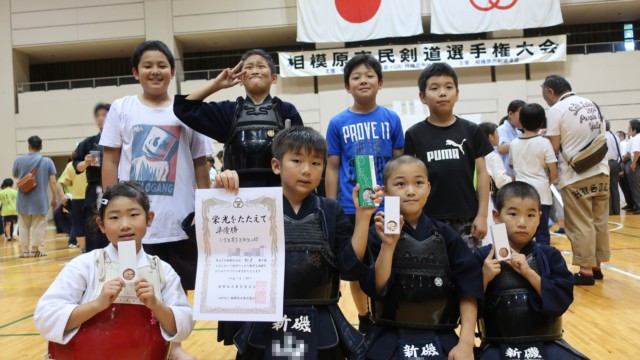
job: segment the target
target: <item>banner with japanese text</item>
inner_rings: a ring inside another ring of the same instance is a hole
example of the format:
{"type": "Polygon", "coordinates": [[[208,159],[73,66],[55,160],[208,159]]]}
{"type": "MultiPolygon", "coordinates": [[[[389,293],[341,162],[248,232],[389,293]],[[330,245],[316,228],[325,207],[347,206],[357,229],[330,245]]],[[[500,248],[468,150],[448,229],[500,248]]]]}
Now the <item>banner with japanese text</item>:
{"type": "Polygon", "coordinates": [[[402,37],[423,34],[421,0],[297,0],[297,40],[301,42],[321,43],[334,42],[360,41],[391,37],[402,37]]]}
{"type": "Polygon", "coordinates": [[[542,62],[566,61],[567,43],[565,34],[545,37],[506,39],[493,39],[440,43],[349,48],[316,50],[296,52],[279,52],[280,76],[285,77],[295,77],[337,75],[341,75],[345,64],[354,55],[364,53],[373,55],[380,61],[383,71],[399,71],[420,70],[434,62],[445,62],[456,68],[467,67],[512,65],[542,62]]]}
{"type": "Polygon", "coordinates": [[[510,30],[545,27],[561,24],[563,20],[561,11],[560,0],[431,0],[431,33],[438,34],[465,34],[504,30],[510,30]]]}

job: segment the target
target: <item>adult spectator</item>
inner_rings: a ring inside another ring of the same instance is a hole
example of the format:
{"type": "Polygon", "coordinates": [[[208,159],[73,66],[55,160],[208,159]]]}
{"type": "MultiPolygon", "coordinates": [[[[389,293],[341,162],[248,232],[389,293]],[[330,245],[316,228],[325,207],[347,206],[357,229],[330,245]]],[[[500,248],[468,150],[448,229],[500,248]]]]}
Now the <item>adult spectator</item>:
{"type": "Polygon", "coordinates": [[[50,205],[52,209],[56,209],[58,204],[60,195],[56,186],[56,170],[52,160],[41,155],[42,141],[39,136],[30,136],[28,140],[28,153],[17,158],[13,165],[13,178],[21,179],[38,168],[35,177],[36,186],[29,193],[18,190],[17,205],[18,221],[20,234],[19,241],[22,251],[21,257],[42,257],[48,255],[43,251],[47,225],[48,201],[46,186],[47,182],[53,195],[50,205]]]}
{"type": "Polygon", "coordinates": [[[605,158],[608,162],[609,166],[610,186],[609,185],[610,192],[609,215],[620,215],[620,196],[618,187],[620,182],[619,175],[620,171],[622,170],[620,165],[622,160],[622,156],[618,137],[611,132],[610,128],[610,124],[608,120],[605,120],[606,128],[607,145],[608,149],[605,158]]]}
{"type": "Polygon", "coordinates": [[[589,169],[577,174],[567,161],[593,140],[600,132],[602,118],[596,105],[590,100],[574,94],[568,80],[558,75],[549,75],[542,84],[542,95],[550,108],[547,115],[547,134],[556,153],[560,152],[559,163],[559,185],[564,205],[566,234],[571,242],[573,253],[573,265],[580,266],[580,271],[574,275],[576,285],[595,285],[595,279],[603,279],[600,264],[609,260],[610,256],[608,231],[607,227],[609,207],[609,168],[606,159],[589,169]]]}
{"type": "Polygon", "coordinates": [[[212,155],[208,155],[206,159],[207,160],[208,170],[210,180],[212,188],[215,183],[215,178],[218,173],[215,166],[215,159],[212,155]]]}
{"type": "Polygon", "coordinates": [[[222,172],[224,171],[223,160],[223,150],[221,150],[217,152],[216,157],[218,159],[218,163],[220,164],[217,170],[219,171],[217,172],[222,172]]]}
{"type": "Polygon", "coordinates": [[[623,131],[617,131],[616,133],[618,137],[620,146],[620,150],[621,154],[625,154],[626,152],[627,138],[627,134],[623,131]]]}
{"type": "Polygon", "coordinates": [[[86,252],[105,247],[109,242],[104,235],[100,232],[95,224],[95,217],[97,213],[97,207],[98,197],[102,194],[101,179],[101,168],[103,153],[103,147],[99,145],[105,119],[110,108],[110,104],[106,103],[98,103],[94,108],[94,121],[99,130],[98,134],[88,137],[80,143],[78,145],[75,151],[76,155],[74,159],[73,164],[77,174],[86,173],[86,187],[84,201],[80,204],[76,204],[74,211],[81,205],[81,211],[84,217],[86,252]]]}
{"type": "Polygon", "coordinates": [[[629,133],[629,140],[627,146],[627,152],[624,157],[625,163],[624,173],[631,195],[631,198],[636,207],[626,212],[627,214],[640,214],[640,167],[638,167],[638,159],[640,156],[640,132],[640,121],[637,119],[630,120],[628,129],[629,133]]]}
{"type": "Polygon", "coordinates": [[[522,127],[519,118],[520,109],[525,105],[525,102],[521,100],[512,100],[508,107],[508,115],[503,120],[498,128],[499,142],[497,149],[498,152],[502,158],[507,175],[513,177],[514,175],[513,169],[509,165],[509,146],[512,141],[520,136],[522,127]]]}
{"type": "Polygon", "coordinates": [[[618,138],[620,139],[620,153],[622,157],[622,168],[620,172],[620,189],[622,189],[622,193],[624,196],[624,200],[626,204],[621,210],[632,211],[636,209],[636,204],[633,200],[633,193],[631,193],[631,187],[625,175],[626,168],[626,164],[630,157],[629,158],[627,150],[628,148],[627,133],[623,131],[619,131],[615,133],[618,134],[618,138]]]}
{"type": "Polygon", "coordinates": [[[626,205],[620,209],[622,210],[629,211],[633,211],[635,208],[635,202],[634,202],[630,186],[626,176],[625,175],[625,167],[624,165],[628,158],[627,155],[628,142],[627,137],[627,133],[623,131],[617,131],[616,133],[620,141],[620,153],[623,160],[623,165],[621,170],[619,174],[619,186],[623,193],[624,199],[626,205]]]}

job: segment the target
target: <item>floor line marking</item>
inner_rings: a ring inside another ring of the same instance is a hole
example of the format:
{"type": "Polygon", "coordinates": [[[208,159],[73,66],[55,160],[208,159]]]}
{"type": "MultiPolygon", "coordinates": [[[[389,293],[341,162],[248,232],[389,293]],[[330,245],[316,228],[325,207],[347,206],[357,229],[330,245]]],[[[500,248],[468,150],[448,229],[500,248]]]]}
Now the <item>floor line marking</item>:
{"type": "Polygon", "coordinates": [[[3,329],[7,327],[15,324],[22,321],[27,319],[34,316],[32,315],[34,314],[30,314],[30,315],[25,316],[21,318],[8,323],[0,326],[0,329],[3,329]]]}
{"type": "Polygon", "coordinates": [[[615,234],[624,236],[629,237],[636,238],[640,238],[640,236],[639,235],[635,235],[623,233],[615,231],[616,232],[611,232],[615,234]]]}
{"type": "Polygon", "coordinates": [[[4,270],[14,268],[22,267],[27,266],[31,266],[36,264],[40,264],[54,261],[70,259],[77,257],[75,256],[68,256],[70,257],[53,258],[36,262],[29,262],[21,264],[13,265],[4,267],[0,267],[0,270],[4,270]]]}
{"type": "MultiPolygon", "coordinates": [[[[608,228],[608,232],[614,232],[625,228],[625,226],[621,223],[610,221],[608,221],[608,224],[611,224],[616,226],[615,228],[609,229],[608,228]]],[[[565,238],[569,238],[565,235],[567,234],[562,234],[551,231],[550,230],[550,235],[565,238]]],[[[615,233],[617,234],[630,236],[635,237],[640,237],[640,236],[637,236],[620,233],[615,233]]]]}
{"type": "MultiPolygon", "coordinates": [[[[65,251],[71,251],[73,250],[69,248],[66,248],[62,249],[48,251],[44,251],[48,254],[57,253],[65,251]]],[[[10,255],[0,256],[0,260],[5,259],[16,259],[19,254],[15,255],[10,255]]],[[[32,258],[23,258],[26,259],[34,259],[32,258]]],[[[21,253],[21,251],[18,252],[21,253]]]]}
{"type": "Polygon", "coordinates": [[[604,264],[602,264],[601,267],[611,270],[615,271],[622,274],[630,277],[640,281],[640,276],[634,274],[620,269],[612,265],[604,264]]]}
{"type": "Polygon", "coordinates": [[[608,230],[610,232],[619,230],[624,228],[625,226],[621,223],[610,221],[608,221],[608,224],[612,224],[617,226],[616,228],[608,230]]]}
{"type": "MultiPolygon", "coordinates": [[[[614,265],[612,265],[604,263],[605,264],[601,264],[601,267],[604,268],[614,271],[640,281],[640,275],[637,275],[633,273],[623,270],[619,268],[614,265]]],[[[568,256],[572,256],[573,254],[572,252],[568,251],[561,251],[562,255],[568,256]]]]}

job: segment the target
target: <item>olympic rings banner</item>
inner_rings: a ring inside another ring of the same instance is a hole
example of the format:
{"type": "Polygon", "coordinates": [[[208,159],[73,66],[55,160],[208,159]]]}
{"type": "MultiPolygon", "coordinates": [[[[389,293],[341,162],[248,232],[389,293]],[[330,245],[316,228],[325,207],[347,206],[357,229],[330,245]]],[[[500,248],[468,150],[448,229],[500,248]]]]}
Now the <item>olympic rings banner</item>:
{"type": "Polygon", "coordinates": [[[427,43],[408,45],[328,49],[297,52],[278,52],[279,59],[280,77],[295,77],[337,75],[343,75],[343,68],[348,60],[355,55],[363,53],[372,55],[380,61],[384,72],[393,71],[399,71],[420,70],[435,62],[445,62],[456,68],[465,67],[512,65],[542,62],[566,61],[566,35],[561,35],[545,37],[505,39],[493,39],[440,43],[427,43]]]}
{"type": "Polygon", "coordinates": [[[439,34],[458,34],[477,33],[491,31],[546,27],[560,24],[563,22],[560,5],[560,0],[431,0],[431,32],[439,34]]]}

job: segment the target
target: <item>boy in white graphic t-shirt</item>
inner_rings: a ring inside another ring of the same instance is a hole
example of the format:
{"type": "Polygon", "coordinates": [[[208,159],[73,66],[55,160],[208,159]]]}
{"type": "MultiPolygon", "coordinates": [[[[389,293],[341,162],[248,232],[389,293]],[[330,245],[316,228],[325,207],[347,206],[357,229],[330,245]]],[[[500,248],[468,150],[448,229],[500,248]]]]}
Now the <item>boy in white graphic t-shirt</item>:
{"type": "MultiPolygon", "coordinates": [[[[136,48],[132,56],[132,72],[143,88],[142,94],[123,97],[113,102],[106,119],[100,143],[104,148],[102,183],[105,189],[119,181],[131,180],[140,184],[151,199],[151,209],[155,214],[155,221],[148,229],[142,241],[144,249],[148,254],[157,256],[171,265],[181,278],[182,287],[186,290],[193,290],[195,286],[195,276],[197,264],[197,247],[195,239],[190,239],[181,227],[182,220],[195,208],[195,187],[205,189],[210,187],[206,156],[206,138],[180,122],[173,112],[173,99],[167,91],[175,72],[175,61],[171,52],[165,44],[159,41],[146,41],[136,48]]],[[[179,343],[173,343],[171,359],[195,359],[183,351],[179,343]]]]}

